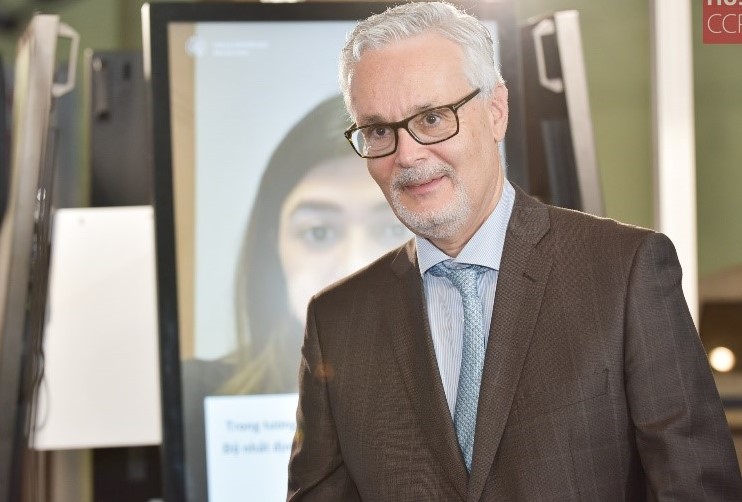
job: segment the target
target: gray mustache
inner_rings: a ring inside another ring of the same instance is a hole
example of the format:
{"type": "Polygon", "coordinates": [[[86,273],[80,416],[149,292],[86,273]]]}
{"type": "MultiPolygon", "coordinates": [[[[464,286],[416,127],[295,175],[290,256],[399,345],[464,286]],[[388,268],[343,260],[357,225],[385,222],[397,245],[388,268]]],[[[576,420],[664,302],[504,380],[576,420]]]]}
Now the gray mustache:
{"type": "Polygon", "coordinates": [[[446,176],[450,178],[455,178],[455,173],[452,167],[444,164],[439,165],[423,166],[412,168],[407,168],[397,171],[392,180],[392,186],[396,189],[400,189],[407,185],[414,184],[420,184],[442,176],[446,176]]]}

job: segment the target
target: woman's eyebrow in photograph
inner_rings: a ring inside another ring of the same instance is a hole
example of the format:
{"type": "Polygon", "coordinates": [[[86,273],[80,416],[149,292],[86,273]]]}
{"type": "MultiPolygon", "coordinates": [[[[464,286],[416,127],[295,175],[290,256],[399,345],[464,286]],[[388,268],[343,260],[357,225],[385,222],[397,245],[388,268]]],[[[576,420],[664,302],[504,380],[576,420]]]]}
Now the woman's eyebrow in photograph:
{"type": "Polygon", "coordinates": [[[342,212],[342,208],[338,205],[334,203],[322,201],[303,201],[296,206],[290,213],[290,217],[297,215],[301,215],[301,213],[310,212],[331,212],[338,213],[342,212]]]}

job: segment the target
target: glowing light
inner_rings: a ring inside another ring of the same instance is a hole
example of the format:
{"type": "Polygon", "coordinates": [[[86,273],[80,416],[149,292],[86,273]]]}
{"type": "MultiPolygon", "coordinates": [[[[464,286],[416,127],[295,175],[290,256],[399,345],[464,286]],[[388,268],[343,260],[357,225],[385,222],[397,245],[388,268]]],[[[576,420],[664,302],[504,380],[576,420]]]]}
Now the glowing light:
{"type": "Polygon", "coordinates": [[[729,349],[725,347],[717,347],[709,352],[709,362],[713,369],[720,372],[729,372],[736,366],[736,358],[734,353],[729,349]]]}

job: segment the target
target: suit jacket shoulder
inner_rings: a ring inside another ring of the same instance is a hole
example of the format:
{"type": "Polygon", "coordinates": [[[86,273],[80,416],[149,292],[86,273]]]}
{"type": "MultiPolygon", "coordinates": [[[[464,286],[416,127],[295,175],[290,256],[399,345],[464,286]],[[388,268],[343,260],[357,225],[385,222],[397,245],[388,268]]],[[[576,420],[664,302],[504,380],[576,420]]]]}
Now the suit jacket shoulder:
{"type": "Polygon", "coordinates": [[[367,297],[376,293],[384,295],[385,288],[392,287],[397,278],[411,271],[417,271],[417,263],[415,242],[414,238],[401,246],[386,253],[361,269],[319,291],[313,298],[315,305],[331,304],[336,311],[343,312],[335,306],[341,305],[360,295],[367,297]]]}

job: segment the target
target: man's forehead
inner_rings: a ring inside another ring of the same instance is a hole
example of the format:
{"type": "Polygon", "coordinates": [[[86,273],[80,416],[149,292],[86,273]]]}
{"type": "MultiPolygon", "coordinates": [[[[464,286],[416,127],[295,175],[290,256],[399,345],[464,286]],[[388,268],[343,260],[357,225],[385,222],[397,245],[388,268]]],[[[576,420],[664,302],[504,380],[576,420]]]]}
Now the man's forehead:
{"type": "Polygon", "coordinates": [[[395,122],[404,118],[415,115],[423,111],[449,103],[444,103],[439,99],[425,99],[421,97],[421,101],[416,104],[412,104],[406,105],[402,104],[398,106],[403,117],[398,117],[391,113],[386,113],[382,111],[361,110],[353,115],[356,122],[361,125],[366,124],[378,123],[395,122]]]}
{"type": "Polygon", "coordinates": [[[420,84],[413,79],[396,81],[389,83],[384,82],[374,88],[375,83],[359,81],[355,86],[351,86],[350,99],[350,114],[355,123],[361,125],[384,122],[395,122],[429,109],[450,104],[472,90],[471,86],[463,73],[450,72],[433,75],[425,84],[420,84]]]}
{"type": "Polygon", "coordinates": [[[370,49],[364,52],[350,77],[350,94],[351,114],[356,123],[363,123],[396,121],[428,108],[447,104],[470,87],[463,68],[463,54],[458,45],[434,33],[430,33],[410,38],[378,49],[370,49]]]}

